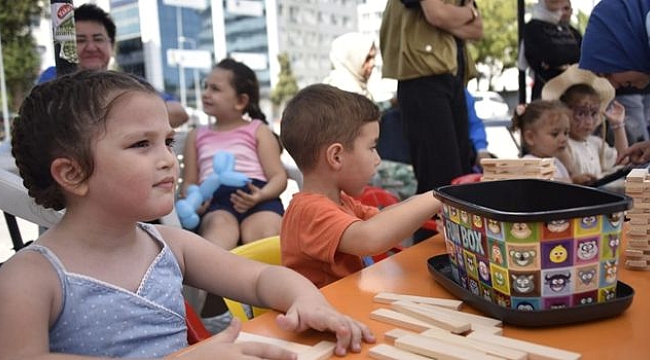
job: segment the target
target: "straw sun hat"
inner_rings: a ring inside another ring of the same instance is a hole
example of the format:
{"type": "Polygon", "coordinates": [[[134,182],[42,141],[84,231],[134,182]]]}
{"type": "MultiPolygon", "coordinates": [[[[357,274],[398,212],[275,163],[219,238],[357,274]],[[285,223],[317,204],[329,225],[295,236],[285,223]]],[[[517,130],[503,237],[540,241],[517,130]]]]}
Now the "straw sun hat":
{"type": "Polygon", "coordinates": [[[615,96],[615,90],[608,80],[597,76],[590,71],[578,68],[578,64],[573,64],[562,73],[549,81],[545,84],[542,90],[541,98],[545,100],[559,100],[567,89],[574,85],[581,84],[590,85],[598,94],[600,98],[600,109],[601,113],[605,111],[615,96]]]}

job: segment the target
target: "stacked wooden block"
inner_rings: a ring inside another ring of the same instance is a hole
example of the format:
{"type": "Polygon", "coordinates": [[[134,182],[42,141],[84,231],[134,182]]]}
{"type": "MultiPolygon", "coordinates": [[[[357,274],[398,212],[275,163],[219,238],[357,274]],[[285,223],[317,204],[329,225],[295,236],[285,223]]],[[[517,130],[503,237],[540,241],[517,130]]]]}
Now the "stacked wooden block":
{"type": "Polygon", "coordinates": [[[502,335],[502,324],[500,320],[459,311],[462,301],[391,293],[380,293],[375,296],[375,302],[388,304],[391,308],[380,308],[371,312],[369,318],[399,327],[388,331],[384,335],[385,343],[376,345],[369,350],[370,358],[382,360],[407,360],[448,359],[462,360],[495,359],[521,360],[528,359],[565,360],[576,360],[581,358],[581,354],[548,346],[506,337],[502,335]]]}
{"type": "Polygon", "coordinates": [[[481,160],[481,165],[483,169],[483,176],[480,181],[532,178],[539,179],[551,179],[555,171],[555,167],[553,158],[548,158],[536,159],[532,158],[510,159],[494,159],[489,158],[481,160]]]}
{"type": "Polygon", "coordinates": [[[626,176],[625,187],[625,194],[633,198],[633,207],[626,213],[629,220],[627,235],[627,245],[624,251],[625,259],[625,266],[631,269],[650,270],[650,176],[647,169],[634,169],[626,176]]]}
{"type": "MultiPolygon", "coordinates": [[[[378,344],[372,345],[368,352],[369,358],[383,360],[469,360],[492,359],[523,360],[528,359],[551,360],[581,360],[581,354],[553,347],[503,336],[502,320],[460,311],[463,304],[460,300],[448,299],[384,292],[375,295],[374,301],[386,306],[371,311],[370,318],[396,327],[384,333],[383,341],[378,337],[378,344]]],[[[251,333],[241,332],[235,342],[255,342],[274,345],[296,353],[299,360],[323,360],[332,358],[336,344],[330,341],[323,341],[311,346],[251,333]]],[[[184,355],[199,348],[189,347],[182,351],[184,355]]]]}

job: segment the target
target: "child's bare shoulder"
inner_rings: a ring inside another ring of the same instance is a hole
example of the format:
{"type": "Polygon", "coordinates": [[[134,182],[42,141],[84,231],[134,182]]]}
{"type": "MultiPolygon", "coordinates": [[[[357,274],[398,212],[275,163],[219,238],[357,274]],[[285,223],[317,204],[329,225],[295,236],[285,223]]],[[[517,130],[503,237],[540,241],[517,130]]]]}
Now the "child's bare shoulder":
{"type": "Polygon", "coordinates": [[[0,268],[0,293],[5,293],[6,291],[19,292],[15,295],[22,294],[28,294],[46,297],[49,293],[52,297],[54,289],[53,285],[60,284],[56,271],[48,259],[37,251],[25,249],[10,257],[0,268]]]}

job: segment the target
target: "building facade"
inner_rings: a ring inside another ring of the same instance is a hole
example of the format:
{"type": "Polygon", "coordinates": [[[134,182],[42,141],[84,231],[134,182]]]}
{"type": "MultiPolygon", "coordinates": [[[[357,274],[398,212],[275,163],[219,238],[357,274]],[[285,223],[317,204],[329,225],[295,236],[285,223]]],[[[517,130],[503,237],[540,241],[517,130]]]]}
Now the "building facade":
{"type": "MultiPolygon", "coordinates": [[[[110,12],[117,26],[117,34],[114,67],[144,77],[158,89],[175,95],[184,103],[192,107],[200,107],[200,83],[213,64],[226,57],[232,57],[245,63],[256,71],[260,82],[262,97],[267,97],[277,80],[279,71],[278,54],[285,53],[289,56],[293,73],[300,88],[321,81],[330,72],[329,50],[331,41],[337,36],[350,31],[361,31],[372,34],[378,31],[375,9],[383,8],[385,0],[363,0],[104,0],[96,3],[110,12]],[[372,9],[373,20],[364,25],[365,18],[357,12],[365,7],[372,9]],[[196,58],[187,59],[195,51],[209,52],[209,59],[203,59],[199,65],[196,58]]],[[[47,58],[43,63],[44,67],[48,65],[47,58]]]]}

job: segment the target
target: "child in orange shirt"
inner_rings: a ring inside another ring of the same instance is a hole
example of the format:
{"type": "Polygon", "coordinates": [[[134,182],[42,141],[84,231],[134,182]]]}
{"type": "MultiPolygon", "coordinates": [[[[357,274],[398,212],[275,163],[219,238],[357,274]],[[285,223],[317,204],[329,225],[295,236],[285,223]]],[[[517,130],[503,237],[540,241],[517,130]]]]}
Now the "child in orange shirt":
{"type": "Polygon", "coordinates": [[[376,150],[379,133],[380,110],[369,100],[361,95],[343,91],[329,85],[315,84],[301,90],[288,104],[283,114],[281,136],[282,142],[304,176],[303,190],[293,196],[283,218],[281,232],[282,261],[284,265],[297,271],[311,280],[316,286],[321,287],[363,268],[362,257],[385,252],[409,236],[441,209],[441,204],[433,195],[431,191],[417,195],[380,211],[376,208],[363,205],[352,197],[359,195],[372,177],[381,160],[376,150]]]}

